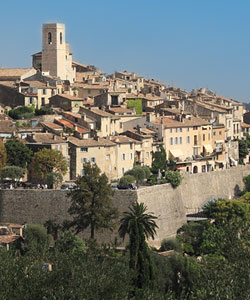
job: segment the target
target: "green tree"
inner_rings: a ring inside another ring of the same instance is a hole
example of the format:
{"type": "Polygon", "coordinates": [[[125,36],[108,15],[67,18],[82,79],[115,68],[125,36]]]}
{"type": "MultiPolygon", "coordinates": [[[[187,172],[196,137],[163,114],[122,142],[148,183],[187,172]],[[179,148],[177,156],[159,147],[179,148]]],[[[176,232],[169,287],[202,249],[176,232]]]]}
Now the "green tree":
{"type": "Polygon", "coordinates": [[[62,233],[56,241],[55,245],[55,249],[60,252],[65,253],[65,252],[71,254],[78,252],[84,251],[85,247],[83,240],[78,236],[74,234],[70,231],[64,231],[66,232],[62,233]]]}
{"type": "Polygon", "coordinates": [[[119,182],[119,185],[122,187],[126,188],[126,186],[128,186],[130,184],[134,183],[136,181],[134,177],[135,176],[129,175],[125,175],[122,177],[121,178],[119,182]]]}
{"type": "Polygon", "coordinates": [[[139,166],[134,166],[136,167],[132,167],[134,168],[130,170],[125,173],[125,175],[130,175],[134,177],[136,181],[137,184],[141,184],[144,180],[146,177],[145,171],[143,167],[139,166]]]}
{"type": "Polygon", "coordinates": [[[146,213],[147,207],[142,203],[133,203],[128,212],[124,212],[122,219],[120,221],[119,233],[120,237],[124,239],[127,234],[129,235],[130,267],[134,273],[134,286],[138,288],[142,288],[150,286],[150,282],[152,282],[153,278],[153,268],[150,253],[148,246],[146,242],[146,238],[150,238],[154,239],[156,232],[157,225],[155,221],[158,217],[146,213]]]}
{"type": "Polygon", "coordinates": [[[34,154],[31,165],[31,170],[32,176],[47,180],[48,175],[52,173],[59,173],[63,175],[65,175],[68,169],[68,164],[66,159],[60,151],[55,150],[51,149],[44,148],[34,154]]]}
{"type": "Polygon", "coordinates": [[[176,163],[171,157],[167,162],[167,169],[172,171],[176,171],[176,163]]]}
{"type": "Polygon", "coordinates": [[[171,183],[172,187],[175,188],[181,184],[182,178],[179,172],[177,171],[172,171],[168,170],[170,171],[166,171],[165,177],[167,181],[167,182],[171,183]]]}
{"type": "Polygon", "coordinates": [[[153,152],[152,157],[152,171],[154,174],[158,174],[159,169],[161,171],[165,170],[166,166],[166,152],[163,146],[164,145],[160,145],[159,147],[159,151],[153,152]]]}
{"type": "Polygon", "coordinates": [[[49,237],[47,234],[46,230],[43,226],[35,224],[29,224],[25,230],[24,233],[24,249],[26,253],[33,255],[44,256],[47,250],[48,250],[49,244],[49,237]]]}
{"type": "Polygon", "coordinates": [[[94,240],[96,231],[104,229],[114,230],[115,222],[118,216],[118,210],[113,206],[111,197],[113,193],[107,177],[104,173],[102,175],[100,170],[96,164],[91,164],[88,162],[83,165],[84,171],[84,176],[79,176],[76,181],[77,188],[71,192],[71,205],[68,211],[73,217],[73,220],[70,225],[75,228],[76,232],[78,233],[90,227],[90,238],[94,240]]]}
{"type": "Polygon", "coordinates": [[[5,144],[6,149],[7,153],[7,164],[11,166],[15,166],[23,168],[28,168],[26,167],[30,164],[32,157],[32,152],[26,145],[19,141],[15,139],[9,139],[5,144]]]}
{"type": "Polygon", "coordinates": [[[250,175],[246,176],[243,178],[243,180],[245,187],[245,191],[250,192],[250,175]]]}
{"type": "Polygon", "coordinates": [[[246,141],[242,140],[238,140],[239,150],[239,163],[242,164],[243,164],[244,157],[245,159],[248,153],[248,149],[246,141]]]}
{"type": "Polygon", "coordinates": [[[61,182],[62,184],[63,178],[63,177],[61,173],[52,172],[47,175],[47,182],[49,186],[49,187],[53,188],[54,185],[56,189],[61,182]]]}
{"type": "Polygon", "coordinates": [[[54,221],[55,220],[48,219],[50,220],[47,220],[44,224],[45,229],[46,227],[47,233],[48,234],[52,235],[52,236],[55,242],[57,240],[59,232],[62,228],[62,226],[54,221]]]}
{"type": "Polygon", "coordinates": [[[5,166],[7,167],[3,167],[0,171],[0,175],[1,181],[2,181],[7,178],[11,179],[12,182],[18,181],[23,177],[25,173],[25,169],[19,167],[13,166],[5,166]]]}
{"type": "Polygon", "coordinates": [[[7,154],[5,146],[3,142],[1,140],[0,142],[0,168],[4,167],[5,165],[6,167],[7,158],[7,154]]]}

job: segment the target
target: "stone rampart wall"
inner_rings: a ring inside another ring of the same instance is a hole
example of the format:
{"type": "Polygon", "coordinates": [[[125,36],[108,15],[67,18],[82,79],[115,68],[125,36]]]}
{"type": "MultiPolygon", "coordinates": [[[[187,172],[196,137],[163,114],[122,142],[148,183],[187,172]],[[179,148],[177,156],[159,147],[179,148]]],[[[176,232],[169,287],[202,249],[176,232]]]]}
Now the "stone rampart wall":
{"type": "MultiPolygon", "coordinates": [[[[168,237],[174,236],[177,229],[186,222],[186,213],[196,212],[209,200],[220,198],[234,198],[239,190],[243,188],[243,177],[250,174],[250,170],[249,166],[241,166],[225,170],[199,174],[185,175],[181,184],[178,188],[173,189],[170,184],[148,187],[143,187],[136,191],[116,191],[113,198],[114,203],[120,212],[126,211],[129,205],[135,201],[144,202],[148,208],[149,211],[154,213],[158,218],[157,222],[159,227],[156,239],[150,242],[152,245],[159,246],[162,239],[168,237]]],[[[57,190],[0,190],[0,222],[33,223],[42,224],[50,218],[59,222],[69,218],[67,211],[70,204],[70,200],[67,196],[67,191],[57,190]]],[[[117,233],[105,232],[98,234],[98,240],[107,242],[113,240],[117,233]]],[[[85,236],[90,235],[86,231],[85,236]]]]}

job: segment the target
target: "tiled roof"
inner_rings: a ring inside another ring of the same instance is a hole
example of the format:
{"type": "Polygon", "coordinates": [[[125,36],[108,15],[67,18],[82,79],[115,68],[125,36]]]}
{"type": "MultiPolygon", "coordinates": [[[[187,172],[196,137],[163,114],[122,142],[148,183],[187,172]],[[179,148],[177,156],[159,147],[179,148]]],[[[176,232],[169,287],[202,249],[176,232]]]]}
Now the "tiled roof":
{"type": "Polygon", "coordinates": [[[185,127],[200,126],[205,125],[209,125],[210,123],[200,118],[194,117],[192,115],[191,119],[185,119],[184,117],[182,122],[177,120],[172,119],[167,117],[157,117],[153,123],[159,124],[163,124],[165,128],[172,128],[185,127]]]}
{"type": "Polygon", "coordinates": [[[138,143],[138,141],[134,139],[123,135],[118,135],[120,136],[115,136],[111,137],[111,140],[116,143],[138,143]]]}
{"type": "Polygon", "coordinates": [[[91,147],[108,146],[115,146],[115,143],[114,143],[108,139],[102,138],[98,138],[98,140],[97,140],[93,138],[85,139],[81,140],[74,137],[69,137],[69,142],[74,145],[78,147],[91,147]]]}
{"type": "MultiPolygon", "coordinates": [[[[61,119],[57,119],[56,122],[57,122],[63,126],[65,126],[71,129],[74,129],[75,127],[75,125],[67,120],[61,119]]],[[[90,130],[86,129],[80,127],[76,124],[77,129],[76,131],[80,133],[88,133],[89,131],[90,130]]]]}
{"type": "Polygon", "coordinates": [[[28,136],[27,139],[30,143],[31,142],[42,144],[51,144],[66,143],[66,140],[59,136],[55,135],[51,133],[37,133],[31,136],[28,136]]]}
{"type": "Polygon", "coordinates": [[[40,122],[41,125],[55,130],[62,130],[63,128],[59,125],[55,123],[49,122],[40,122]]]}
{"type": "Polygon", "coordinates": [[[66,94],[57,94],[59,95],[55,95],[54,97],[58,96],[64,98],[65,98],[72,101],[83,101],[83,98],[81,98],[74,96],[66,94]]]}
{"type": "Polygon", "coordinates": [[[71,116],[72,116],[76,118],[81,118],[81,114],[77,113],[69,112],[64,112],[63,115],[68,116],[66,115],[71,116]]]}
{"type": "Polygon", "coordinates": [[[12,243],[18,239],[22,237],[21,236],[13,234],[8,234],[10,235],[0,235],[0,244],[8,244],[12,243]]]}
{"type": "Polygon", "coordinates": [[[32,70],[35,70],[32,68],[0,68],[0,77],[20,77],[26,73],[32,70]]]}
{"type": "Polygon", "coordinates": [[[77,83],[73,83],[72,86],[75,87],[79,87],[85,89],[98,89],[96,90],[103,89],[108,89],[109,87],[109,83],[102,82],[102,84],[93,84],[77,83]]]}
{"type": "Polygon", "coordinates": [[[24,80],[24,83],[26,83],[31,86],[34,87],[45,89],[56,89],[56,87],[49,86],[48,87],[46,83],[38,81],[28,81],[24,80]]]}
{"type": "Polygon", "coordinates": [[[112,107],[108,109],[110,110],[108,111],[111,111],[115,113],[117,112],[118,113],[132,113],[134,112],[130,109],[122,107],[112,107]]]}
{"type": "Polygon", "coordinates": [[[150,101],[155,101],[164,100],[164,99],[155,95],[150,94],[146,94],[148,95],[141,97],[145,100],[150,101]]]}
{"type": "Polygon", "coordinates": [[[95,108],[90,111],[98,115],[105,117],[109,117],[114,118],[114,115],[105,111],[100,109],[95,108]]]}
{"type": "Polygon", "coordinates": [[[0,120],[0,133],[12,133],[14,132],[16,128],[13,122],[14,121],[8,120],[0,120]]]}

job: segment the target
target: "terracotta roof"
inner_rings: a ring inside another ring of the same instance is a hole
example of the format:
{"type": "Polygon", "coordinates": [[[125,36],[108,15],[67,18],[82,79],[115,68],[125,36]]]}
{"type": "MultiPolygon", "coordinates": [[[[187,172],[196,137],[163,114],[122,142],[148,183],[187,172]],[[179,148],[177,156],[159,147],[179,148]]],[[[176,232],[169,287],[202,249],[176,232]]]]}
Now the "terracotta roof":
{"type": "Polygon", "coordinates": [[[114,143],[108,139],[102,138],[98,138],[98,140],[97,140],[93,138],[85,139],[81,140],[74,137],[69,137],[69,142],[74,145],[78,147],[91,147],[108,146],[115,146],[115,143],[114,143]]]}
{"type": "Polygon", "coordinates": [[[151,94],[147,94],[147,95],[142,97],[142,99],[149,101],[154,101],[165,100],[162,98],[151,94]]]}
{"type": "Polygon", "coordinates": [[[63,126],[65,126],[71,129],[74,129],[76,125],[77,129],[76,131],[80,133],[88,133],[89,131],[89,130],[78,126],[77,124],[75,125],[67,120],[61,119],[57,119],[56,122],[57,122],[63,126]]]}
{"type": "Polygon", "coordinates": [[[183,122],[182,122],[166,117],[157,117],[153,123],[159,124],[163,124],[165,128],[172,128],[185,127],[200,126],[205,125],[209,125],[210,123],[200,118],[194,117],[192,115],[191,119],[192,120],[183,118],[183,122]]]}
{"type": "Polygon", "coordinates": [[[8,244],[12,243],[18,239],[22,237],[20,235],[10,234],[8,235],[0,235],[0,244],[8,244]]]}
{"type": "Polygon", "coordinates": [[[66,115],[72,116],[76,118],[81,118],[81,114],[77,113],[69,112],[63,112],[63,115],[68,116],[66,115]]]}
{"type": "Polygon", "coordinates": [[[95,108],[90,111],[98,115],[105,117],[109,117],[114,118],[114,115],[103,110],[96,108],[95,108]]]}
{"type": "Polygon", "coordinates": [[[10,228],[24,228],[24,225],[14,223],[10,223],[6,222],[8,223],[2,223],[1,221],[0,226],[6,226],[10,228]]]}
{"type": "Polygon", "coordinates": [[[113,107],[109,108],[109,111],[116,113],[132,113],[134,112],[130,109],[121,107],[113,107]]]}

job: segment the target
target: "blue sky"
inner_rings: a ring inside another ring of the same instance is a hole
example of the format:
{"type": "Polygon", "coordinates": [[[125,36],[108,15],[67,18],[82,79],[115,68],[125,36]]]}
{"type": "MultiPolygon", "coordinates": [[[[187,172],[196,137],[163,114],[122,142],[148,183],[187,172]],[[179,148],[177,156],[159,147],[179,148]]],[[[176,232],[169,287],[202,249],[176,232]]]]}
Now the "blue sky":
{"type": "Polygon", "coordinates": [[[66,37],[71,46],[75,60],[83,63],[95,65],[108,74],[117,70],[133,71],[149,78],[155,78],[169,85],[174,85],[190,91],[192,88],[207,87],[219,94],[244,102],[250,102],[250,1],[244,0],[233,1],[229,0],[128,0],[124,1],[118,0],[28,0],[21,1],[14,0],[1,2],[0,13],[0,67],[27,67],[31,65],[31,54],[41,50],[41,29],[43,23],[56,22],[66,23],[66,37]]]}

